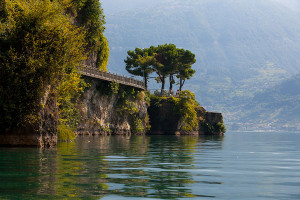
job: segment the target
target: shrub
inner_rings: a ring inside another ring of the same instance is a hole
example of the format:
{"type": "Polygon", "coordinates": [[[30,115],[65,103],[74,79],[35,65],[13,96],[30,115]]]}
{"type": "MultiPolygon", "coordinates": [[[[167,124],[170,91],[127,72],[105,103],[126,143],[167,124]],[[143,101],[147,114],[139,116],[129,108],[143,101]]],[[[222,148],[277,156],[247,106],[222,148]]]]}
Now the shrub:
{"type": "Polygon", "coordinates": [[[158,108],[162,106],[164,102],[168,102],[173,105],[173,110],[174,114],[178,114],[182,123],[181,130],[184,131],[194,131],[198,130],[199,126],[199,120],[197,114],[197,110],[200,106],[196,100],[194,94],[187,90],[181,92],[178,98],[176,97],[162,97],[155,95],[151,95],[151,106],[157,107],[158,108]]]}
{"type": "Polygon", "coordinates": [[[75,139],[75,134],[71,128],[64,124],[59,124],[57,130],[58,140],[63,141],[71,141],[75,139]]]}
{"type": "Polygon", "coordinates": [[[207,133],[212,134],[218,134],[225,133],[226,131],[225,125],[224,124],[220,122],[213,124],[208,123],[206,122],[207,123],[203,123],[200,125],[204,127],[204,131],[207,133]]]}
{"type": "Polygon", "coordinates": [[[110,83],[110,88],[111,94],[117,94],[119,90],[119,83],[115,82],[110,82],[109,85],[110,83]]]}
{"type": "Polygon", "coordinates": [[[0,129],[5,129],[14,127],[24,123],[26,121],[31,121],[38,118],[37,112],[42,108],[41,100],[47,88],[55,89],[69,72],[77,66],[81,61],[85,59],[84,50],[85,45],[84,38],[84,31],[72,25],[69,17],[65,15],[65,11],[61,5],[56,1],[46,0],[7,0],[1,1],[0,12],[1,17],[0,26],[0,103],[0,129]]]}
{"type": "Polygon", "coordinates": [[[109,49],[108,42],[106,38],[103,33],[105,29],[104,25],[105,23],[105,18],[101,4],[99,0],[72,0],[73,6],[73,13],[76,17],[76,21],[82,26],[84,26],[87,33],[86,35],[86,39],[88,43],[88,50],[96,51],[97,59],[96,64],[99,69],[103,71],[107,71],[106,67],[108,62],[109,56],[109,49]]]}
{"type": "Polygon", "coordinates": [[[80,74],[79,74],[75,71],[73,71],[65,76],[58,88],[58,97],[57,101],[59,109],[59,122],[68,125],[72,130],[76,130],[76,129],[80,122],[81,117],[78,108],[76,107],[76,103],[80,96],[88,85],[84,80],[80,78],[80,74]]]}
{"type": "Polygon", "coordinates": [[[179,100],[176,104],[176,109],[178,110],[182,117],[181,117],[183,125],[181,128],[184,131],[193,131],[198,130],[199,126],[199,120],[197,114],[197,109],[200,105],[198,103],[195,99],[195,97],[193,93],[187,90],[183,91],[181,91],[179,95],[179,100]]]}
{"type": "Polygon", "coordinates": [[[140,101],[144,101],[146,97],[146,95],[144,91],[139,91],[136,96],[137,100],[140,101]]]}

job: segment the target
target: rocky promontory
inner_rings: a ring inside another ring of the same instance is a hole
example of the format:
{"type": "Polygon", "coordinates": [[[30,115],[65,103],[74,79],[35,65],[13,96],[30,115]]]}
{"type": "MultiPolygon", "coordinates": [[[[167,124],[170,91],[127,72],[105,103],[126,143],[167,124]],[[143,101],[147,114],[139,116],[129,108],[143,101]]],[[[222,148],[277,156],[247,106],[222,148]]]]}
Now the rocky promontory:
{"type": "Polygon", "coordinates": [[[184,92],[189,95],[178,97],[152,97],[150,106],[148,110],[150,120],[151,130],[150,134],[169,135],[169,134],[184,135],[196,135],[200,134],[205,135],[223,135],[226,130],[223,124],[223,117],[221,113],[209,112],[199,105],[195,100],[192,93],[188,92],[184,92]]]}

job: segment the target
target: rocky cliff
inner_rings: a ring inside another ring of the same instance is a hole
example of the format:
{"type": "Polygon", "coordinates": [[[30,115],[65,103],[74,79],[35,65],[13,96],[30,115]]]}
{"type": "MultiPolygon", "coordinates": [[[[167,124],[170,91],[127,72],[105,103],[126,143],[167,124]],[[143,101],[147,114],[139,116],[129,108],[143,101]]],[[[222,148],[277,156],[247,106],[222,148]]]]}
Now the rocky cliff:
{"type": "Polygon", "coordinates": [[[199,134],[210,135],[223,135],[226,131],[225,127],[223,123],[223,118],[222,113],[211,112],[207,111],[206,112],[204,108],[202,108],[202,112],[200,112],[198,116],[199,116],[200,121],[199,122],[199,131],[198,129],[199,134]]]}
{"type": "MultiPolygon", "coordinates": [[[[145,95],[143,91],[137,90],[132,87],[120,85],[113,82],[102,81],[84,77],[85,81],[90,85],[77,102],[77,107],[80,112],[81,120],[76,131],[77,134],[82,135],[108,135],[120,134],[124,135],[135,134],[145,134],[149,128],[147,110],[147,105],[145,99],[145,95]]],[[[58,109],[57,102],[57,95],[54,91],[47,90],[41,102],[44,106],[39,112],[39,118],[33,123],[24,124],[16,129],[1,132],[0,137],[0,146],[27,146],[50,147],[55,146],[57,142],[58,109]]]]}
{"type": "Polygon", "coordinates": [[[33,120],[27,123],[25,123],[18,127],[13,129],[7,129],[0,133],[0,146],[30,146],[47,147],[51,147],[56,145],[57,141],[57,135],[58,115],[57,98],[57,94],[52,91],[51,87],[48,87],[43,98],[41,99],[41,103],[45,106],[38,112],[38,119],[33,120]]]}
{"type": "MultiPolygon", "coordinates": [[[[89,86],[85,91],[76,104],[81,116],[81,120],[76,131],[76,135],[114,135],[119,134],[123,135],[138,134],[144,134],[148,131],[148,134],[210,134],[219,135],[225,132],[222,115],[221,113],[208,112],[197,104],[193,107],[191,102],[186,103],[185,98],[163,98],[158,101],[150,101],[144,91],[138,90],[129,86],[120,85],[116,83],[98,80],[92,78],[84,77],[89,86]],[[195,119],[191,118],[191,111],[195,111],[195,119]]],[[[36,123],[26,124],[15,130],[9,130],[4,134],[0,134],[0,145],[13,146],[31,146],[48,147],[55,146],[57,142],[58,108],[57,103],[57,95],[50,90],[45,92],[44,98],[40,101],[44,106],[39,113],[39,118],[36,123]]]]}
{"type": "Polygon", "coordinates": [[[76,132],[77,134],[90,135],[122,134],[142,134],[146,132],[147,128],[147,106],[144,99],[145,95],[143,91],[140,91],[128,86],[119,85],[119,84],[111,82],[95,80],[85,77],[86,82],[90,83],[90,87],[84,92],[77,105],[80,111],[82,118],[81,122],[76,132]]]}
{"type": "Polygon", "coordinates": [[[148,110],[150,120],[151,130],[151,134],[157,134],[166,135],[170,134],[189,135],[193,134],[216,135],[222,135],[226,131],[223,122],[223,118],[221,113],[208,112],[202,107],[198,105],[188,107],[181,103],[179,98],[160,98],[156,97],[151,99],[151,104],[148,110]],[[187,123],[194,125],[186,128],[187,123]],[[195,111],[195,115],[193,115],[193,111],[195,111]]]}

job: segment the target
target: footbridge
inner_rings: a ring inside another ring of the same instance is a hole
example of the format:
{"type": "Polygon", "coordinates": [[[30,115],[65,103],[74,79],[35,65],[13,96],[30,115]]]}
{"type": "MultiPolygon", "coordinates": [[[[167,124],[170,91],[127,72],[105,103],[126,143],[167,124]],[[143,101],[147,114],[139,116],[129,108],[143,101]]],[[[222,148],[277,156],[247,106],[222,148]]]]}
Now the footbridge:
{"type": "Polygon", "coordinates": [[[82,66],[84,67],[78,67],[79,72],[84,76],[91,77],[101,80],[109,81],[112,82],[116,82],[120,84],[130,86],[144,90],[145,90],[145,86],[144,82],[128,77],[124,76],[121,76],[113,73],[101,71],[96,68],[91,67],[87,66],[82,66]]]}

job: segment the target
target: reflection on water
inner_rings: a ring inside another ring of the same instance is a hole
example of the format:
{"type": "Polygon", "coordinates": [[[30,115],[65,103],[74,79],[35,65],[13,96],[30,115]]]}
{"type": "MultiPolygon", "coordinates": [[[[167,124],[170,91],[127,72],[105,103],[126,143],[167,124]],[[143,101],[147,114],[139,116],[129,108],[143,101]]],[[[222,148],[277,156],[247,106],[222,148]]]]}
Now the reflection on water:
{"type": "Polygon", "coordinates": [[[193,182],[192,177],[190,173],[178,170],[181,169],[193,168],[193,153],[197,143],[197,137],[172,137],[168,138],[160,137],[154,137],[152,138],[147,138],[145,143],[140,140],[133,141],[132,143],[134,151],[129,155],[127,153],[122,154],[122,149],[119,150],[122,155],[110,156],[108,160],[110,164],[110,170],[108,179],[111,188],[115,188],[113,193],[125,196],[140,197],[142,196],[164,198],[187,196],[192,196],[191,191],[184,186],[193,182]],[[142,145],[146,148],[141,149],[137,148],[142,145]],[[130,155],[130,159],[125,158],[130,155]]]}
{"type": "Polygon", "coordinates": [[[45,194],[56,194],[55,187],[56,178],[55,176],[57,163],[56,156],[57,158],[56,150],[51,149],[46,152],[38,149],[30,148],[0,148],[0,199],[12,199],[29,198],[35,195],[42,196],[45,194]]]}
{"type": "Polygon", "coordinates": [[[71,198],[80,199],[130,199],[141,197],[146,198],[169,199],[211,198],[218,199],[273,199],[281,195],[282,198],[296,199],[300,197],[299,192],[292,190],[300,186],[300,174],[296,175],[299,171],[300,157],[294,157],[300,155],[299,150],[293,147],[294,140],[285,140],[278,138],[271,142],[256,136],[234,134],[224,137],[178,136],[82,136],[77,138],[76,142],[70,143],[61,143],[54,149],[16,148],[0,148],[0,199],[67,199],[71,198]]]}

